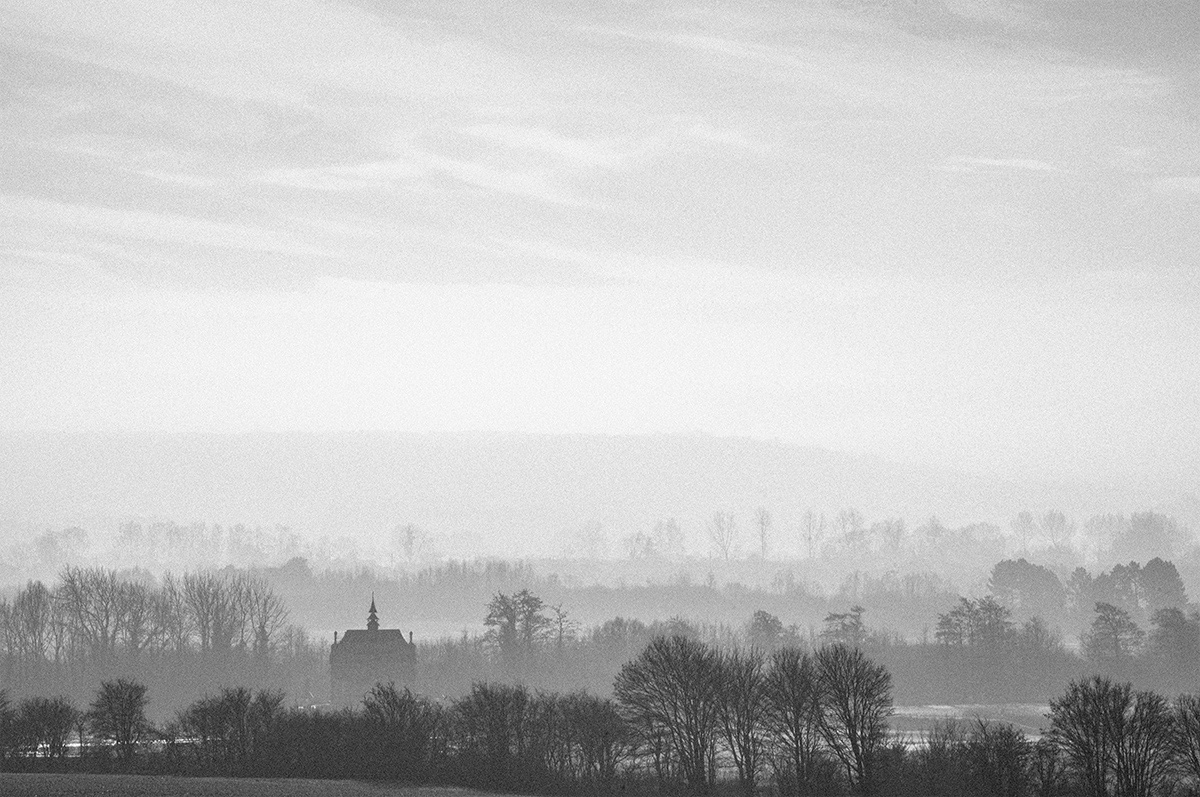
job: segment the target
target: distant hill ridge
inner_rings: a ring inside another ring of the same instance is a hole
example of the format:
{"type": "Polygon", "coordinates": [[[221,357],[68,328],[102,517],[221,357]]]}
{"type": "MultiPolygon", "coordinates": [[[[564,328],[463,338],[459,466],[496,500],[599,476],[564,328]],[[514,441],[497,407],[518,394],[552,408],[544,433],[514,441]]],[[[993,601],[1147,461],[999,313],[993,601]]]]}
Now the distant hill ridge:
{"type": "Polygon", "coordinates": [[[947,526],[979,521],[1002,524],[1020,509],[1059,508],[1080,523],[1092,514],[1172,507],[1193,525],[1197,502],[1189,496],[1152,495],[1134,490],[1100,490],[1085,485],[991,480],[938,468],[903,466],[868,457],[754,439],[674,435],[636,436],[362,432],[354,433],[142,434],[29,434],[0,436],[0,528],[113,524],[132,518],[290,526],[311,534],[376,534],[409,522],[443,535],[473,535],[488,549],[510,553],[557,553],[560,542],[589,524],[602,524],[614,538],[651,526],[659,518],[674,517],[694,529],[716,510],[734,511],[748,531],[755,507],[768,507],[780,523],[794,522],[807,507],[831,514],[855,506],[869,520],[903,516],[913,526],[936,514],[947,526]]]}

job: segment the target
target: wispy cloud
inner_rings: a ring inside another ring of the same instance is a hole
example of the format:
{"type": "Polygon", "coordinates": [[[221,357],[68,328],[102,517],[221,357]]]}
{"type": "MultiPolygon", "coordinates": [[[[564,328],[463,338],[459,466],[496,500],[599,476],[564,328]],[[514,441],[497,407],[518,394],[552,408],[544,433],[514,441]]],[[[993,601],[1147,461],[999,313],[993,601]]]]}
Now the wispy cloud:
{"type": "Polygon", "coordinates": [[[253,181],[306,190],[342,192],[372,190],[389,191],[416,187],[442,176],[476,188],[532,199],[544,203],[579,207],[590,204],[550,169],[517,169],[497,167],[483,161],[447,157],[414,150],[410,157],[350,165],[268,170],[255,176],[253,181]]]}
{"type": "Polygon", "coordinates": [[[956,157],[943,160],[936,168],[940,170],[954,172],[974,172],[984,170],[1004,171],[1045,172],[1059,172],[1063,170],[1045,161],[1027,158],[995,158],[973,157],[956,157]]]}
{"type": "Polygon", "coordinates": [[[615,141],[602,138],[583,138],[566,136],[544,127],[491,123],[462,127],[462,132],[506,147],[524,149],[548,154],[563,160],[584,165],[612,168],[620,167],[637,154],[640,148],[619,145],[615,141]]]}
{"type": "Polygon", "coordinates": [[[386,189],[400,182],[410,182],[427,174],[429,170],[410,160],[385,160],[350,165],[273,169],[265,171],[253,177],[252,181],[299,189],[336,192],[386,189]]]}
{"type": "Polygon", "coordinates": [[[101,207],[92,205],[66,203],[0,194],[0,220],[32,234],[42,230],[52,239],[61,240],[65,232],[73,239],[81,234],[104,238],[131,239],[162,243],[185,244],[326,258],[339,256],[339,252],[324,248],[286,232],[249,224],[234,224],[183,215],[101,207]]]}
{"type": "Polygon", "coordinates": [[[171,183],[196,188],[211,188],[219,184],[216,180],[200,175],[152,170],[144,170],[137,173],[145,177],[166,183],[171,183]]]}

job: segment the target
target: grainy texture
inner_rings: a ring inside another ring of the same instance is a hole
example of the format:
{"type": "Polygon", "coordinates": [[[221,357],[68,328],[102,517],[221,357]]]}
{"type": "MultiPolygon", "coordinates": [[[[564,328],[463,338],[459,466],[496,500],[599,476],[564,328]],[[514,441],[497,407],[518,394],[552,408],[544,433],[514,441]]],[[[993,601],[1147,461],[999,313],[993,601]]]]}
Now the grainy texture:
{"type": "Polygon", "coordinates": [[[190,778],[184,777],[121,775],[0,773],[0,793],[7,797],[98,797],[105,795],[128,797],[313,797],[355,797],[359,795],[409,797],[472,797],[481,793],[461,789],[399,786],[391,784],[350,781],[331,781],[287,779],[190,778]]]}

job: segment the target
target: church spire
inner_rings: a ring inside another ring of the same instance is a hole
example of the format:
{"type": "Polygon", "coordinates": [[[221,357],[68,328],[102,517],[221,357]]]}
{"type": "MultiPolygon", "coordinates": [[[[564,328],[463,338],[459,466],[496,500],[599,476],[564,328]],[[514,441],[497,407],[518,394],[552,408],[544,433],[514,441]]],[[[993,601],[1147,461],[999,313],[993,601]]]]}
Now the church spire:
{"type": "Polygon", "coordinates": [[[373,593],[368,617],[367,628],[368,631],[377,631],[379,627],[377,612],[375,604],[374,596],[373,593]]]}

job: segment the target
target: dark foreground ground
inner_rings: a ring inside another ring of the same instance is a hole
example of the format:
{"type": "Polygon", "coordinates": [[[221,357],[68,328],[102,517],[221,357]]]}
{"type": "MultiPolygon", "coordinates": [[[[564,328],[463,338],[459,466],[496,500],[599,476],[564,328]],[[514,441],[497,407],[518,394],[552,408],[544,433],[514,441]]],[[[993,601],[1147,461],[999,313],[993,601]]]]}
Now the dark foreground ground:
{"type": "Polygon", "coordinates": [[[410,787],[388,784],[352,781],[327,781],[292,779],[250,779],[120,775],[0,773],[0,795],[6,797],[169,797],[478,797],[482,794],[468,790],[440,787],[410,787]]]}

